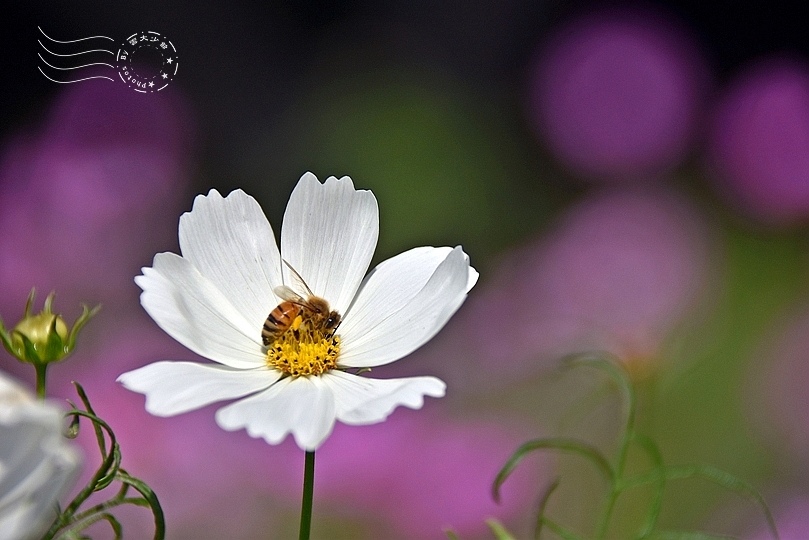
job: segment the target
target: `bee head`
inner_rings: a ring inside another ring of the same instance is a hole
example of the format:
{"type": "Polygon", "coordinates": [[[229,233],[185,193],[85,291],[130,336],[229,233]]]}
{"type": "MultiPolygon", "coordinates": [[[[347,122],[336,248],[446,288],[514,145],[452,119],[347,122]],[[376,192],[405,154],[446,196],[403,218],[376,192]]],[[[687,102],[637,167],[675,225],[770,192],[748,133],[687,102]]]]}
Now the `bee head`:
{"type": "Polygon", "coordinates": [[[330,329],[335,328],[341,322],[341,318],[340,314],[336,311],[331,311],[328,315],[324,324],[326,328],[330,329]]]}

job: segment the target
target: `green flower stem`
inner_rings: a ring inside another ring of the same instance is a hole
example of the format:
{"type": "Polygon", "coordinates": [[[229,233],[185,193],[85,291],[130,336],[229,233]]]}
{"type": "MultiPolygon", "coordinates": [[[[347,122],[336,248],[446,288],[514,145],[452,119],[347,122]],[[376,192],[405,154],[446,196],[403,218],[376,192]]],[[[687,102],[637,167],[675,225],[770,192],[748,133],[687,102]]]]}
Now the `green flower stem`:
{"type": "Polygon", "coordinates": [[[36,395],[40,400],[44,400],[46,397],[46,378],[47,364],[43,363],[35,363],[36,379],[36,395]]]}
{"type": "Polygon", "coordinates": [[[633,439],[637,412],[637,399],[635,390],[626,372],[615,364],[609,361],[599,358],[590,358],[584,357],[572,359],[572,364],[592,367],[604,371],[617,384],[620,389],[626,405],[626,416],[624,430],[619,444],[616,467],[612,476],[606,501],[596,527],[596,539],[602,540],[606,537],[614,509],[622,490],[619,484],[623,478],[627,462],[630,445],[633,439]]]}
{"type": "Polygon", "coordinates": [[[299,540],[309,540],[310,535],[313,497],[314,477],[315,455],[315,451],[306,451],[305,458],[304,479],[299,540]]]}

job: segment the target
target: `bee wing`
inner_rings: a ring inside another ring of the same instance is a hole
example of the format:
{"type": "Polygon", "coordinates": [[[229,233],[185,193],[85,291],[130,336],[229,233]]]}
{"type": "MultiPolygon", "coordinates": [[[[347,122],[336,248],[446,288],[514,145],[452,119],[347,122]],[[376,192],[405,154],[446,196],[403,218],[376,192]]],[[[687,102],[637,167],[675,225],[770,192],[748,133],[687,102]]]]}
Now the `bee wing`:
{"type": "Polygon", "coordinates": [[[297,304],[305,305],[306,303],[305,299],[302,297],[291,288],[285,285],[281,285],[273,289],[274,294],[283,300],[293,302],[297,304]]]}
{"type": "Polygon", "coordinates": [[[283,260],[284,264],[287,266],[291,273],[291,280],[297,289],[306,293],[310,296],[315,296],[300,274],[296,271],[288,261],[283,260]]]}

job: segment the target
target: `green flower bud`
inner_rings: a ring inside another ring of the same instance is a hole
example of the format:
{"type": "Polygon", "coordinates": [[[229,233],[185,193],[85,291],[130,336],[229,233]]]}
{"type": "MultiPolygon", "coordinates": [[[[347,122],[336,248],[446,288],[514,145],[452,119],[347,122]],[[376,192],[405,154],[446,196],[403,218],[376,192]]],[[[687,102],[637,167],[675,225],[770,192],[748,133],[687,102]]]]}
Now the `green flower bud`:
{"type": "Polygon", "coordinates": [[[31,310],[36,290],[32,290],[27,300],[23,319],[9,332],[0,320],[0,339],[7,351],[21,361],[39,366],[63,359],[73,351],[78,333],[92,316],[97,312],[100,306],[91,309],[84,304],[82,313],[70,330],[61,315],[53,313],[52,308],[55,293],[49,294],[44,303],[43,310],[37,314],[32,314],[31,310]]]}
{"type": "Polygon", "coordinates": [[[12,342],[15,349],[22,347],[25,339],[31,342],[35,349],[42,349],[46,347],[51,334],[55,333],[58,338],[63,342],[68,338],[68,329],[61,315],[44,312],[37,315],[31,316],[25,318],[16,325],[11,334],[12,342]]]}

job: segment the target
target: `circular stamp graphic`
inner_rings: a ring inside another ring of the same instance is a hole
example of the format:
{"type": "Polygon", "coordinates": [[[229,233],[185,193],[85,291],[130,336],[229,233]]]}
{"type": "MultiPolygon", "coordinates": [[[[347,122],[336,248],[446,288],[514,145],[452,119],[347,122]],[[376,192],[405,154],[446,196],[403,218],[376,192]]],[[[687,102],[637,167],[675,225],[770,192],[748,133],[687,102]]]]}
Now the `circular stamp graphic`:
{"type": "Polygon", "coordinates": [[[151,93],[163,90],[176,75],[178,67],[178,57],[176,49],[170,40],[153,31],[137,32],[125,40],[119,49],[116,57],[118,74],[122,81],[135,91],[146,93],[151,93]]]}

